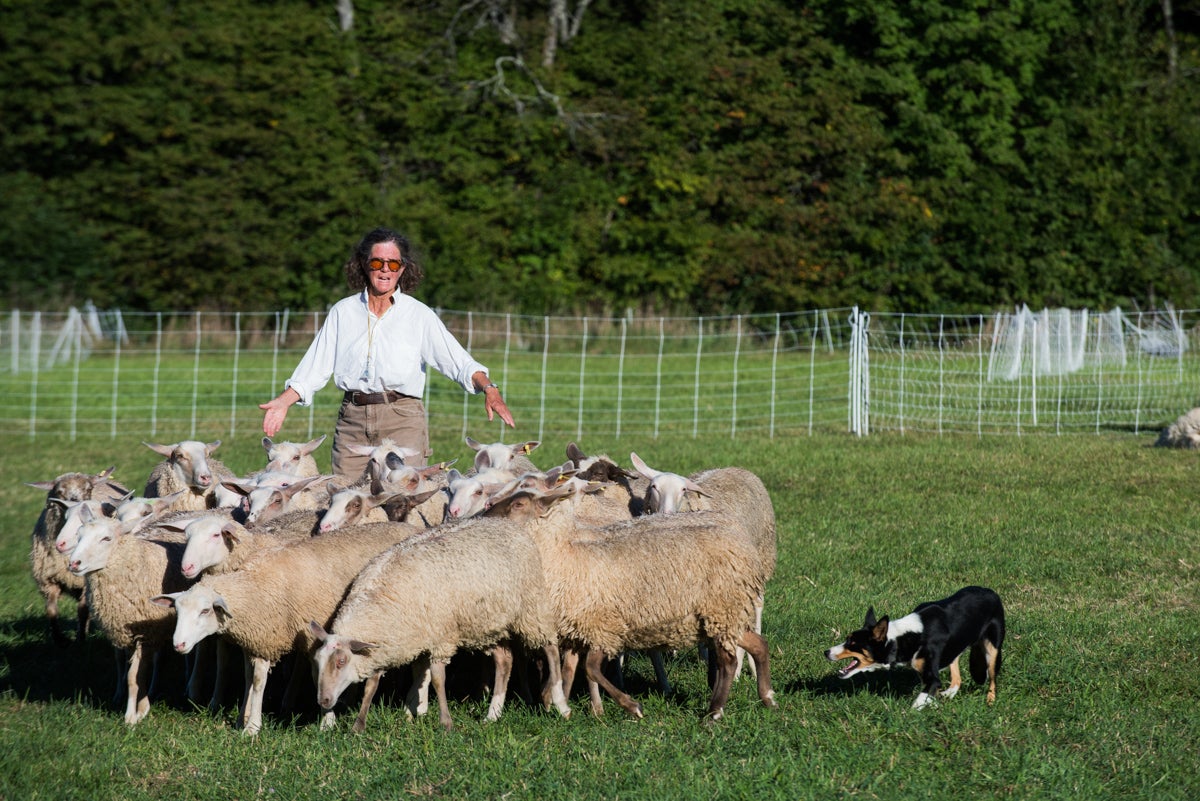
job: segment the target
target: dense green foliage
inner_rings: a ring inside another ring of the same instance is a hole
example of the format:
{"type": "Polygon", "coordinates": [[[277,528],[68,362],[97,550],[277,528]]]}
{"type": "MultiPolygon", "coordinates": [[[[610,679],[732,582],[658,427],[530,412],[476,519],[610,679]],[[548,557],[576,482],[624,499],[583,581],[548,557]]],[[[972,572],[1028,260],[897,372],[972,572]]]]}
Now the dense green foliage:
{"type": "Polygon", "coordinates": [[[1015,302],[1037,305],[1200,304],[1200,27],[1197,0],[1052,0],[1007,3],[875,0],[709,0],[698,2],[599,0],[587,6],[577,36],[561,40],[551,63],[543,61],[548,2],[359,0],[351,28],[343,30],[333,2],[6,1],[0,5],[0,268],[5,304],[46,307],[87,299],[136,309],[320,307],[345,293],[339,266],[361,232],[383,222],[405,230],[424,253],[429,276],[421,296],[441,306],[536,313],[635,306],[708,312],[786,310],[856,304],[888,310],[978,310],[1015,302]]]}
{"type": "MultiPolygon", "coordinates": [[[[454,732],[441,732],[436,714],[407,722],[394,692],[377,700],[362,735],[351,734],[349,713],[333,731],[319,732],[311,704],[294,720],[269,709],[259,738],[243,737],[233,726],[233,705],[214,717],[181,701],[181,658],[164,654],[161,690],[146,720],[129,730],[111,699],[116,671],[104,636],[94,630],[83,647],[50,645],[42,605],[29,573],[29,533],[45,495],[21,483],[117,464],[116,476],[136,487],[158,457],[132,437],[115,442],[12,439],[0,462],[0,629],[0,798],[77,800],[311,798],[702,799],[958,798],[963,799],[1194,799],[1200,796],[1200,721],[1195,708],[1200,687],[1194,645],[1200,626],[1200,510],[1195,503],[1196,453],[1150,447],[1152,436],[1119,435],[1054,437],[851,437],[836,435],[736,442],[726,438],[583,442],[588,450],[626,456],[631,447],[659,466],[686,472],[715,464],[740,464],[761,474],[775,503],[779,542],[778,570],[767,587],[764,623],[779,709],[759,706],[746,675],[737,681],[724,720],[708,727],[698,720],[708,701],[704,670],[691,649],[679,652],[666,666],[676,694],[658,695],[647,659],[632,660],[628,685],[647,709],[645,720],[632,720],[609,700],[602,719],[593,718],[580,685],[568,721],[529,706],[513,694],[499,722],[485,723],[487,697],[454,695],[454,732]],[[840,681],[821,652],[859,624],[868,604],[893,616],[971,582],[993,586],[1006,601],[1008,630],[996,704],[987,707],[981,688],[966,677],[959,696],[915,713],[916,680],[910,670],[840,681]]],[[[225,441],[218,453],[239,473],[260,466],[264,455],[255,435],[225,441]]],[[[437,452],[470,457],[457,432],[435,432],[437,452]]],[[[531,454],[544,467],[563,459],[565,442],[554,439],[531,454]]],[[[269,680],[283,690],[282,666],[269,680]]],[[[61,603],[64,618],[73,618],[73,603],[61,603]]],[[[327,468],[328,443],[317,461],[327,468]]]]}

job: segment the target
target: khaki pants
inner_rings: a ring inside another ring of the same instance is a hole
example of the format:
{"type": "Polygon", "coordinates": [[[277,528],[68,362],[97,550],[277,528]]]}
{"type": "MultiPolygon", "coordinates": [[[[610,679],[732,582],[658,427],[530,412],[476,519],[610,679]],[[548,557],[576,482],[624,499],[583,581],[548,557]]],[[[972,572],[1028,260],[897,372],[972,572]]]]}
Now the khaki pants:
{"type": "Polygon", "coordinates": [[[426,413],[422,402],[415,398],[404,398],[390,404],[385,403],[358,406],[345,399],[341,404],[335,429],[331,456],[333,473],[357,481],[364,473],[370,457],[354,453],[354,446],[378,446],[385,437],[398,445],[415,450],[421,455],[404,460],[408,465],[423,466],[432,452],[429,446],[426,413]]]}

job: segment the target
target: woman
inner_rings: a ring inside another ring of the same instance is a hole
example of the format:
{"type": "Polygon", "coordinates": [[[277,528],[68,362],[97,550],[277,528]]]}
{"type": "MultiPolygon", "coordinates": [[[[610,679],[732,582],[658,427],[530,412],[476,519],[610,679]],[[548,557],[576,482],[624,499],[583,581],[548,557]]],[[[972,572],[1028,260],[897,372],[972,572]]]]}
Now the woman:
{"type": "Polygon", "coordinates": [[[365,469],[367,457],[353,452],[356,445],[378,445],[385,437],[422,455],[411,463],[423,463],[431,453],[423,402],[426,365],[431,365],[470,393],[483,392],[489,422],[497,415],[512,428],[516,426],[497,386],[490,380],[487,367],[475,361],[429,307],[409,295],[424,276],[407,239],[391,229],[378,228],[366,234],[353,251],[344,268],[348,284],[356,293],[336,303],[281,394],[259,407],[264,410],[263,430],[268,437],[278,434],[292,404],[308,405],[332,375],[335,385],[344,392],[332,445],[332,467],[335,474],[357,479],[365,469]]]}

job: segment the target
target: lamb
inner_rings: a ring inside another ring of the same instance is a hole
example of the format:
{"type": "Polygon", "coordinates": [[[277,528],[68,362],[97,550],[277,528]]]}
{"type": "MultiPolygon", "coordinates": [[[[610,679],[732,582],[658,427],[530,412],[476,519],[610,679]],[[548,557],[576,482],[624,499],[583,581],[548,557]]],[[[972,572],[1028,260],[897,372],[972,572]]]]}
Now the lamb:
{"type": "Polygon", "coordinates": [[[31,566],[33,579],[43,597],[51,639],[61,645],[68,641],[60,624],[58,604],[64,593],[76,600],[77,633],[76,640],[81,643],[87,634],[88,610],[83,580],[69,571],[66,556],[55,545],[69,510],[60,502],[80,502],[95,499],[101,501],[114,501],[126,495],[129,491],[109,479],[116,467],[111,467],[94,475],[76,472],[65,473],[50,481],[27,482],[27,485],[47,492],[46,503],[33,528],[31,536],[31,566]]]}
{"type": "Polygon", "coordinates": [[[186,591],[154,595],[153,603],[177,610],[173,639],[175,651],[186,655],[205,637],[218,633],[242,648],[247,658],[246,687],[241,718],[244,734],[257,734],[262,728],[262,706],[268,672],[284,655],[296,650],[308,652],[313,644],[308,622],[315,620],[329,625],[341,600],[358,573],[375,556],[419,530],[402,523],[389,522],[358,527],[265,550],[246,559],[236,572],[206,576],[186,591]]]}
{"type": "Polygon", "coordinates": [[[268,462],[263,472],[279,472],[300,478],[321,475],[312,454],[327,438],[323,435],[306,443],[282,442],[275,442],[269,437],[263,437],[262,444],[267,453],[268,462]]]}
{"type": "Polygon", "coordinates": [[[228,517],[209,514],[186,521],[186,525],[171,524],[163,525],[184,534],[186,543],[181,559],[181,572],[187,578],[196,580],[202,573],[217,574],[238,570],[246,560],[260,551],[308,538],[311,534],[300,527],[284,528],[276,532],[250,530],[228,517]]]}
{"type": "Polygon", "coordinates": [[[237,477],[227,467],[210,455],[220,444],[220,439],[208,444],[188,439],[169,446],[142,442],[148,447],[166,458],[154,467],[147,481],[143,494],[147,497],[163,497],[184,489],[190,490],[177,498],[173,508],[197,511],[225,506],[235,506],[241,500],[220,487],[220,481],[237,477]]]}
{"type": "Polygon", "coordinates": [[[1171,447],[1185,449],[1193,449],[1200,448],[1200,407],[1189,410],[1161,432],[1155,444],[1159,447],[1171,447]]]}
{"type": "MultiPolygon", "coordinates": [[[[770,497],[761,479],[753,472],[737,467],[717,468],[696,473],[687,478],[675,474],[652,469],[635,453],[631,453],[631,460],[640,473],[650,481],[646,496],[646,512],[663,512],[713,510],[727,512],[742,521],[758,552],[766,581],[773,576],[776,562],[777,546],[775,515],[770,497]]],[[[755,631],[761,634],[764,599],[760,596],[756,601],[755,631]]],[[[741,667],[743,654],[739,651],[737,672],[741,667]]]]}
{"type": "MultiPolygon", "coordinates": [[[[758,695],[766,707],[776,706],[769,676],[769,655],[766,640],[753,630],[754,602],[765,583],[758,554],[733,515],[717,512],[695,512],[684,515],[646,516],[607,526],[598,538],[578,538],[576,521],[557,501],[574,491],[568,487],[542,493],[522,489],[496,501],[486,514],[504,516],[523,523],[540,551],[549,594],[557,612],[560,642],[575,650],[587,650],[585,674],[635,717],[643,717],[642,706],[616,687],[601,672],[601,661],[624,650],[678,648],[707,640],[715,654],[716,674],[707,716],[714,720],[722,717],[731,687],[738,645],[746,649],[757,663],[758,695]]],[[[598,695],[592,695],[592,712],[603,714],[598,695]]]]}
{"type": "Polygon", "coordinates": [[[528,441],[511,445],[497,442],[488,444],[480,443],[470,437],[465,437],[466,444],[476,452],[474,459],[474,468],[477,473],[490,468],[506,470],[515,474],[537,471],[537,467],[526,457],[540,445],[540,441],[528,441]]]}
{"type": "Polygon", "coordinates": [[[153,594],[184,590],[191,582],[183,577],[179,568],[184,542],[182,535],[173,532],[155,531],[143,537],[132,533],[145,522],[145,517],[123,523],[107,517],[95,517],[85,506],[81,512],[84,522],[79,534],[79,542],[71,552],[69,562],[71,572],[85,579],[87,602],[97,622],[114,647],[131,654],[125,677],[127,696],[124,720],[129,726],[138,723],[149,713],[152,675],[160,649],[171,641],[171,614],[146,600],[153,594]]]}
{"type": "Polygon", "coordinates": [[[348,685],[366,679],[366,688],[354,731],[361,731],[379,679],[386,669],[417,662],[430,668],[438,700],[441,723],[446,730],[453,728],[445,693],[445,667],[458,649],[492,650],[496,661],[496,677],[487,720],[497,720],[503,709],[512,656],[507,642],[515,636],[531,647],[541,648],[547,657],[548,677],[541,696],[546,707],[553,705],[564,718],[571,714],[563,693],[554,613],[547,596],[541,561],[536,546],[518,523],[500,519],[475,519],[448,524],[393,546],[368,564],[351,587],[328,633],[314,621],[310,628],[320,646],[313,656],[317,678],[318,705],[329,712],[348,685]]]}

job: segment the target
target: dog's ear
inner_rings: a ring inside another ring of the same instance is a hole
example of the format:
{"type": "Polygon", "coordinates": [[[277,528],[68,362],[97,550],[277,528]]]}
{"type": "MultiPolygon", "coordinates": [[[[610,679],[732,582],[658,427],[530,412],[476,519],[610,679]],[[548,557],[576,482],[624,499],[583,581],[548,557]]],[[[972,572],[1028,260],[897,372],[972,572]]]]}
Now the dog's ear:
{"type": "Polygon", "coordinates": [[[872,628],[876,625],[876,620],[873,606],[870,606],[867,612],[864,620],[863,627],[867,629],[872,628]]]}
{"type": "Polygon", "coordinates": [[[876,622],[872,629],[872,639],[881,642],[886,642],[888,630],[889,617],[885,615],[876,622]]]}

